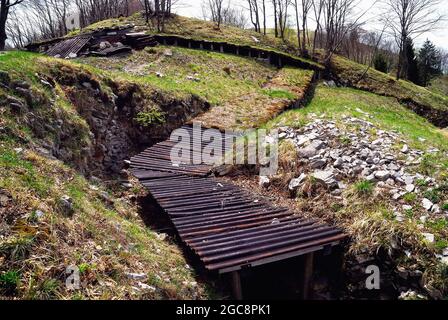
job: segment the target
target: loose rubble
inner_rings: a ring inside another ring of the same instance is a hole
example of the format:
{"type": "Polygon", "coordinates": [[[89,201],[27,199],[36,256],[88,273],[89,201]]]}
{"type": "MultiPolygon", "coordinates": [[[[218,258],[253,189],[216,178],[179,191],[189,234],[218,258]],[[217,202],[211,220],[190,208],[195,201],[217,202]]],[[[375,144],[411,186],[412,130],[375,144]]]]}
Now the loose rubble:
{"type": "MultiPolygon", "coordinates": [[[[358,181],[365,180],[375,184],[377,188],[388,191],[392,200],[398,201],[408,193],[419,193],[418,181],[424,181],[427,186],[436,186],[436,181],[432,178],[419,174],[412,173],[411,168],[419,164],[425,152],[411,149],[400,137],[397,133],[380,130],[374,125],[368,121],[352,117],[344,117],[344,122],[349,126],[356,127],[358,131],[340,129],[335,122],[319,119],[298,130],[287,127],[280,128],[279,133],[280,138],[288,140],[296,146],[301,165],[307,172],[289,182],[289,191],[295,191],[310,177],[325,186],[335,195],[340,195],[345,188],[344,180],[358,181]]],[[[426,210],[432,212],[440,212],[441,208],[430,201],[422,198],[422,207],[426,210]]]]}
{"type": "MultiPolygon", "coordinates": [[[[311,115],[316,120],[299,129],[284,127],[279,127],[279,139],[285,140],[296,147],[298,158],[298,175],[289,181],[288,190],[294,198],[299,190],[308,190],[307,180],[320,184],[326,188],[328,194],[341,200],[348,183],[355,183],[361,181],[367,181],[372,184],[375,193],[389,198],[390,203],[394,208],[395,220],[399,223],[404,223],[413,217],[419,223],[420,239],[428,245],[433,247],[439,239],[436,231],[426,227],[427,222],[443,218],[448,218],[447,206],[440,202],[436,201],[431,192],[440,186],[434,178],[418,173],[419,166],[425,155],[439,153],[439,149],[429,146],[426,151],[415,150],[396,132],[381,130],[372,123],[367,120],[351,117],[343,117],[343,125],[332,121],[316,119],[317,115],[311,115]]],[[[395,272],[396,276],[402,279],[407,280],[412,278],[421,279],[421,271],[400,267],[395,272]]],[[[425,297],[404,287],[400,287],[401,299],[419,299],[425,297]]],[[[441,253],[434,256],[443,264],[448,264],[448,248],[441,253]]],[[[391,241],[391,247],[395,250],[401,249],[399,243],[391,241]]],[[[403,252],[410,259],[414,253],[408,250],[403,252]]],[[[425,289],[426,293],[430,296],[435,296],[425,289]]],[[[358,111],[370,118],[368,113],[358,111]]],[[[420,142],[427,141],[421,137],[420,142]]]]}

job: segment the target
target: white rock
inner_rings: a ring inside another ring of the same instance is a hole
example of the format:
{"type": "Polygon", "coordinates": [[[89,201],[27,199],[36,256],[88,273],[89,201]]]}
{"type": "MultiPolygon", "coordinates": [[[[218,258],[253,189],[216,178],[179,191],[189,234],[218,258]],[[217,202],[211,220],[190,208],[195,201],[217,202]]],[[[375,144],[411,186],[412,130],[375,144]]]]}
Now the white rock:
{"type": "Polygon", "coordinates": [[[433,206],[433,203],[428,199],[424,198],[422,201],[422,205],[425,210],[430,211],[433,206]]]}
{"type": "Polygon", "coordinates": [[[436,204],[434,204],[431,209],[431,212],[435,214],[439,214],[441,211],[440,206],[436,204]]]}
{"type": "Polygon", "coordinates": [[[156,291],[156,288],[154,287],[141,282],[138,282],[138,285],[140,289],[144,290],[153,291],[153,292],[156,291]]]}
{"type": "Polygon", "coordinates": [[[136,280],[145,280],[147,277],[148,276],[144,273],[133,273],[125,272],[125,274],[129,279],[136,280]]]}
{"type": "Polygon", "coordinates": [[[409,193],[413,192],[415,190],[415,186],[412,184],[408,184],[410,185],[406,185],[406,191],[409,193]]]}
{"type": "Polygon", "coordinates": [[[419,220],[420,220],[421,223],[425,224],[428,218],[428,216],[421,216],[419,220]]]}
{"type": "Polygon", "coordinates": [[[328,170],[326,171],[317,171],[312,174],[312,177],[318,181],[322,183],[326,186],[330,188],[337,186],[337,182],[335,179],[335,174],[333,170],[328,170]]]}
{"type": "Polygon", "coordinates": [[[375,173],[375,178],[379,179],[381,181],[385,181],[390,177],[390,173],[387,171],[378,171],[376,172],[375,173]]]}
{"type": "Polygon", "coordinates": [[[442,255],[446,257],[448,257],[448,248],[445,248],[443,251],[442,255]]]}
{"type": "Polygon", "coordinates": [[[43,217],[45,214],[45,213],[39,210],[37,210],[33,213],[35,213],[37,218],[39,219],[43,217]]]}
{"type": "Polygon", "coordinates": [[[260,187],[264,187],[265,188],[269,186],[270,185],[270,181],[269,177],[265,176],[260,176],[259,179],[259,183],[260,187]]]}
{"type": "Polygon", "coordinates": [[[401,150],[401,152],[407,154],[409,152],[409,148],[408,145],[405,144],[401,150]]]}
{"type": "Polygon", "coordinates": [[[298,178],[294,179],[291,180],[289,184],[289,190],[291,191],[295,191],[303,182],[306,178],[306,176],[303,172],[298,178]]]}
{"type": "Polygon", "coordinates": [[[395,216],[396,221],[400,222],[404,222],[405,221],[405,217],[404,215],[400,213],[396,213],[395,216]]]}
{"type": "Polygon", "coordinates": [[[430,243],[434,243],[435,242],[435,238],[434,234],[428,233],[424,233],[421,235],[423,235],[426,241],[430,243]]]}
{"type": "Polygon", "coordinates": [[[299,155],[305,158],[310,158],[314,156],[318,153],[316,148],[311,145],[304,148],[299,149],[298,151],[299,155]]]}
{"type": "Polygon", "coordinates": [[[414,208],[412,206],[408,205],[403,205],[403,210],[408,211],[412,210],[414,208]]]}

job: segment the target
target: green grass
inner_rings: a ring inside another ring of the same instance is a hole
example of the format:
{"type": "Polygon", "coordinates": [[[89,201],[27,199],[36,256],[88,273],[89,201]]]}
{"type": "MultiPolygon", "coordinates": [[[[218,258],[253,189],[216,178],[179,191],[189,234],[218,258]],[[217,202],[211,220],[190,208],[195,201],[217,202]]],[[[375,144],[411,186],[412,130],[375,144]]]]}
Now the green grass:
{"type": "MultiPolygon", "coordinates": [[[[305,125],[318,119],[334,121],[341,130],[354,133],[358,128],[346,121],[346,117],[353,117],[371,122],[376,127],[369,133],[374,137],[378,129],[398,133],[401,141],[392,147],[394,153],[399,151],[405,143],[414,149],[426,151],[431,147],[439,148],[441,152],[425,157],[420,165],[410,166],[407,170],[414,171],[437,179],[439,187],[431,189],[422,181],[418,182],[420,193],[406,193],[399,202],[391,199],[387,192],[377,188],[375,184],[364,181],[353,181],[349,178],[344,180],[348,187],[340,202],[323,193],[312,199],[297,199],[298,203],[309,216],[316,217],[331,221],[345,230],[353,239],[349,246],[349,253],[355,253],[368,251],[374,256],[379,248],[388,250],[392,242],[391,238],[396,237],[404,248],[411,248],[416,257],[410,258],[409,266],[416,264],[428,272],[427,282],[444,291],[447,277],[437,271],[440,265],[434,254],[440,254],[440,248],[448,242],[448,231],[447,220],[429,213],[421,207],[421,201],[424,196],[441,205],[448,204],[448,194],[446,186],[448,179],[448,158],[446,154],[448,147],[447,132],[436,127],[401,104],[395,98],[381,96],[356,89],[344,88],[330,88],[321,84],[317,86],[314,97],[304,108],[287,111],[265,125],[267,129],[283,126],[288,126],[300,129],[305,125]],[[425,243],[417,236],[423,232],[433,233],[436,239],[436,244],[425,243]],[[401,209],[404,204],[412,205],[412,210],[401,209]],[[398,213],[407,218],[399,222],[398,213]],[[426,223],[419,219],[424,216],[426,223]],[[422,143],[421,138],[427,139],[422,143]]],[[[339,139],[339,144],[347,144],[350,140],[342,133],[339,139]]],[[[284,179],[291,173],[285,173],[284,179]]]]}
{"type": "Polygon", "coordinates": [[[142,112],[138,113],[136,118],[136,122],[145,127],[148,127],[156,123],[157,124],[165,123],[166,119],[165,118],[165,114],[161,112],[158,110],[152,110],[148,112],[142,112]]]}
{"type": "Polygon", "coordinates": [[[295,99],[295,95],[293,93],[283,90],[274,89],[272,90],[264,90],[263,92],[267,95],[272,98],[284,99],[293,100],[295,99]]]}
{"type": "Polygon", "coordinates": [[[432,80],[431,83],[431,85],[427,88],[431,91],[440,95],[448,96],[448,75],[444,75],[432,80]]]}
{"type": "Polygon", "coordinates": [[[367,196],[372,194],[374,189],[374,184],[368,181],[361,181],[357,183],[354,186],[357,193],[362,196],[367,196]]]}
{"type": "Polygon", "coordinates": [[[364,118],[370,121],[365,114],[366,112],[373,117],[374,124],[385,130],[395,131],[404,135],[412,147],[425,150],[428,148],[428,142],[421,142],[420,138],[426,139],[434,146],[443,151],[448,149],[448,133],[432,125],[426,120],[412,112],[393,98],[379,96],[375,94],[348,88],[329,88],[319,85],[317,89],[314,97],[310,104],[304,109],[288,111],[268,124],[268,128],[278,125],[289,125],[295,127],[299,127],[311,119],[310,114],[316,114],[323,118],[334,120],[343,121],[343,116],[351,116],[359,118],[364,118]]]}
{"type": "Polygon", "coordinates": [[[13,271],[9,271],[1,273],[0,274],[0,292],[2,292],[6,294],[10,294],[14,292],[17,288],[19,284],[20,280],[20,274],[18,271],[12,270],[13,271]]]}
{"type": "Polygon", "coordinates": [[[376,93],[381,95],[385,95],[395,97],[401,101],[408,100],[435,110],[439,110],[448,111],[448,96],[444,95],[439,92],[434,92],[407,81],[402,80],[398,81],[390,75],[378,71],[371,68],[368,72],[366,78],[360,79],[368,67],[357,63],[336,55],[332,62],[332,68],[334,73],[344,82],[354,87],[376,93]]]}
{"type": "Polygon", "coordinates": [[[213,104],[220,104],[238,96],[252,94],[264,95],[261,87],[268,79],[276,74],[276,69],[268,65],[252,59],[218,53],[182,48],[160,46],[154,49],[136,52],[128,57],[120,58],[96,58],[78,59],[81,64],[92,66],[87,68],[95,73],[104,74],[112,78],[117,77],[140,83],[145,83],[161,90],[184,96],[193,94],[201,97],[213,104]],[[170,56],[164,55],[165,50],[169,50],[174,54],[170,56]],[[198,81],[189,80],[188,77],[198,78],[198,81]],[[162,73],[164,77],[158,77],[156,73],[162,73]],[[230,75],[223,69],[230,70],[230,75]]]}
{"type": "MultiPolygon", "coordinates": [[[[54,90],[45,89],[36,74],[51,77],[57,81],[70,79],[66,83],[77,84],[82,79],[97,79],[105,93],[112,94],[111,88],[105,84],[107,79],[102,72],[88,73],[94,67],[86,68],[72,62],[50,58],[35,54],[15,51],[0,55],[0,69],[8,72],[12,78],[30,83],[33,90],[44,92],[49,99],[32,110],[34,116],[50,124],[63,120],[63,132],[53,133],[44,128],[39,136],[29,120],[31,114],[20,116],[11,114],[7,108],[2,108],[0,115],[0,126],[9,129],[0,135],[0,189],[10,194],[12,199],[6,208],[2,208],[2,221],[8,224],[8,228],[2,228],[2,238],[0,242],[0,299],[5,296],[26,299],[144,299],[163,299],[172,298],[185,299],[206,298],[209,291],[215,291],[200,282],[194,290],[185,290],[183,283],[197,281],[194,272],[186,267],[186,261],[177,246],[159,239],[154,232],[146,227],[139,218],[138,207],[124,197],[125,191],[116,186],[97,183],[98,191],[93,191],[88,180],[70,166],[75,166],[80,149],[91,144],[90,127],[77,111],[76,107],[67,97],[65,90],[80,90],[74,85],[68,88],[59,82],[54,90]],[[135,293],[132,287],[136,285],[123,274],[127,271],[143,272],[160,277],[162,272],[171,279],[169,283],[165,281],[159,284],[155,293],[135,293]],[[30,148],[54,139],[61,149],[67,148],[74,153],[73,162],[53,161],[38,155],[30,148]],[[82,280],[88,285],[77,292],[66,292],[63,272],[68,265],[79,265],[82,272],[82,280]],[[60,214],[59,202],[63,194],[72,197],[75,213],[70,218],[60,214]],[[107,192],[113,200],[113,204],[105,203],[101,196],[101,192],[107,192]],[[37,209],[45,214],[40,217],[36,216],[37,209]],[[16,285],[20,276],[20,289],[16,285]],[[10,270],[21,270],[17,274],[10,270]],[[50,99],[55,102],[50,105],[50,99]]],[[[0,99],[7,94],[13,94],[12,90],[0,89],[0,99]]],[[[147,96],[148,110],[156,105],[147,96]]],[[[141,90],[153,90],[157,87],[144,86],[141,90]]],[[[167,93],[166,99],[173,98],[167,93]]]]}
{"type": "Polygon", "coordinates": [[[6,71],[10,72],[10,76],[14,79],[15,78],[21,79],[23,75],[24,75],[35,83],[38,83],[39,81],[35,74],[39,69],[39,65],[35,62],[41,56],[40,54],[22,51],[10,51],[0,55],[0,70],[6,71]]]}

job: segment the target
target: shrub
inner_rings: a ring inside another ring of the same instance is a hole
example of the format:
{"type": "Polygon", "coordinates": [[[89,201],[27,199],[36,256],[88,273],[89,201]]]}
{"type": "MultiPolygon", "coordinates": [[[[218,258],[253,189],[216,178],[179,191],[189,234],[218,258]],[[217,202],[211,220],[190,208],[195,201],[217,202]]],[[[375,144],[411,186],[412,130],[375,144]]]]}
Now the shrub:
{"type": "Polygon", "coordinates": [[[8,271],[1,274],[0,275],[0,292],[1,292],[7,295],[13,294],[16,291],[19,284],[20,278],[19,272],[14,270],[12,271],[8,271]]]}
{"type": "Polygon", "coordinates": [[[153,109],[147,112],[142,112],[138,113],[136,119],[135,119],[141,126],[146,127],[147,127],[154,124],[161,124],[165,123],[165,113],[161,112],[162,111],[155,109],[153,109]]]}
{"type": "Polygon", "coordinates": [[[355,189],[358,194],[363,195],[369,195],[373,193],[374,187],[373,183],[372,183],[368,181],[361,181],[355,184],[355,189]]]}
{"type": "Polygon", "coordinates": [[[386,73],[388,72],[388,62],[386,57],[381,53],[380,53],[376,55],[374,59],[374,65],[375,69],[381,72],[386,73]]]}

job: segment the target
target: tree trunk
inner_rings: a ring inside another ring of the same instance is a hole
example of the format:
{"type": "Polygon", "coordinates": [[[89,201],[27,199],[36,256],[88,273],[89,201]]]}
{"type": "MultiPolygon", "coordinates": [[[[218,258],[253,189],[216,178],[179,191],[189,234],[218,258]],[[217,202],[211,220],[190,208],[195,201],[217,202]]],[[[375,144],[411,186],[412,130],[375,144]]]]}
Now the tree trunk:
{"type": "Polygon", "coordinates": [[[277,39],[279,35],[278,30],[278,19],[277,4],[276,0],[273,1],[274,11],[275,27],[275,36],[277,39]]]}
{"type": "Polygon", "coordinates": [[[9,10],[9,8],[5,6],[2,6],[0,14],[0,51],[2,51],[5,49],[7,37],[6,30],[6,23],[9,10]]]}

